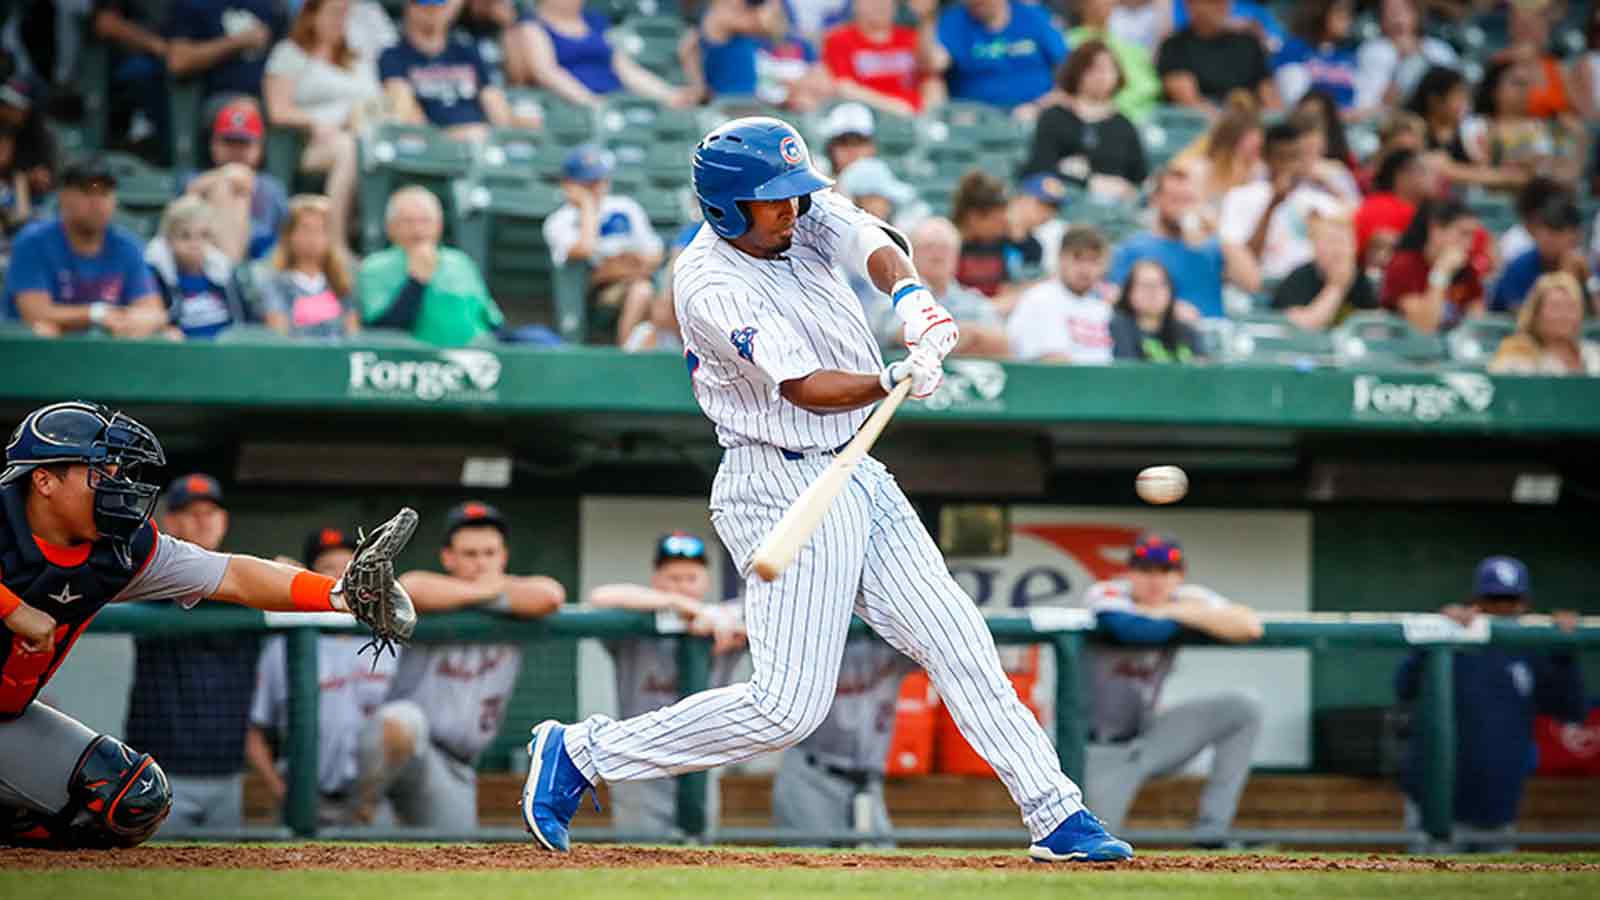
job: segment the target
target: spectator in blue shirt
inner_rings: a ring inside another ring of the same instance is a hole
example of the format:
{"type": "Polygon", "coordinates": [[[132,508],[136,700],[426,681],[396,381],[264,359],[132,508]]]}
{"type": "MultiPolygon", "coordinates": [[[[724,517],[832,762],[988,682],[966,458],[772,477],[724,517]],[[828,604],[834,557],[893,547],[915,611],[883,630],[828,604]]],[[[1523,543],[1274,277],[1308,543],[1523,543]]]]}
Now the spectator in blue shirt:
{"type": "MultiPolygon", "coordinates": [[[[1576,659],[1570,650],[1546,654],[1533,654],[1506,647],[1486,646],[1479,650],[1454,652],[1452,669],[1456,726],[1454,816],[1458,827],[1501,832],[1508,837],[1513,829],[1527,776],[1537,767],[1537,750],[1533,735],[1534,716],[1537,712],[1580,723],[1586,714],[1583,679],[1576,659]]],[[[1466,626],[1480,615],[1513,618],[1529,612],[1532,591],[1527,566],[1510,556],[1491,556],[1479,563],[1474,576],[1474,593],[1467,605],[1449,604],[1440,611],[1466,626]]],[[[1414,735],[1402,776],[1408,828],[1417,828],[1426,766],[1426,742],[1414,735]]],[[[1421,692],[1423,653],[1409,656],[1395,675],[1396,694],[1403,703],[1416,700],[1421,692]]],[[[1507,839],[1468,846],[1463,849],[1505,852],[1513,850],[1507,839]]],[[[1573,629],[1576,618],[1572,613],[1557,613],[1554,619],[1563,630],[1573,629]]]]}
{"type": "Polygon", "coordinates": [[[101,159],[91,158],[71,165],[63,174],[59,217],[27,225],[14,243],[5,288],[6,304],[40,335],[49,337],[98,327],[118,337],[147,337],[167,326],[167,315],[145,265],[139,239],[111,223],[116,209],[116,178],[101,159]]]}
{"type": "Polygon", "coordinates": [[[412,0],[405,7],[400,41],[380,54],[378,67],[386,98],[399,121],[437,126],[457,140],[485,141],[492,126],[539,128],[539,120],[516,115],[478,52],[476,44],[465,35],[451,36],[450,24],[457,7],[451,0],[412,0]]]}
{"type": "Polygon", "coordinates": [[[1225,316],[1221,289],[1225,280],[1250,293],[1260,289],[1259,267],[1246,245],[1219,242],[1215,220],[1203,210],[1198,191],[1199,181],[1191,163],[1176,159],[1159,175],[1151,201],[1153,217],[1150,230],[1131,236],[1115,248],[1107,279],[1114,283],[1124,282],[1134,262],[1147,258],[1157,260],[1168,272],[1184,318],[1225,316]]]}
{"type": "Polygon", "coordinates": [[[1353,18],[1352,0],[1304,0],[1297,6],[1293,33],[1271,61],[1281,101],[1291,107],[1310,90],[1321,89],[1336,102],[1341,112],[1348,112],[1356,107],[1358,66],[1355,46],[1348,38],[1353,18]]]}
{"type": "MultiPolygon", "coordinates": [[[[1581,215],[1569,193],[1549,197],[1527,218],[1526,223],[1534,246],[1509,261],[1504,268],[1490,298],[1489,311],[1500,313],[1514,312],[1521,307],[1537,279],[1545,273],[1565,270],[1573,273],[1580,286],[1584,286],[1588,272],[1581,253],[1581,215]]],[[[1584,303],[1587,307],[1589,299],[1585,287],[1584,303]]]]}
{"type": "Polygon", "coordinates": [[[647,69],[622,48],[613,47],[607,36],[612,23],[603,13],[586,8],[582,0],[542,0],[532,25],[527,28],[531,65],[536,82],[570,102],[591,107],[599,107],[608,95],[627,92],[678,108],[695,105],[700,96],[698,88],[674,86],[647,69]]]}
{"type": "Polygon", "coordinates": [[[178,78],[204,77],[206,97],[232,93],[259,96],[267,56],[272,46],[286,35],[289,13],[286,0],[176,0],[170,8],[163,34],[167,39],[167,64],[170,74],[178,78]]]}
{"type": "Polygon", "coordinates": [[[945,74],[951,99],[977,101],[1005,108],[1021,117],[1031,118],[1038,113],[1038,101],[1054,87],[1054,70],[1067,56],[1066,38],[1053,24],[1043,7],[1008,0],[966,0],[941,14],[936,33],[943,52],[937,54],[936,64],[945,74]]]}

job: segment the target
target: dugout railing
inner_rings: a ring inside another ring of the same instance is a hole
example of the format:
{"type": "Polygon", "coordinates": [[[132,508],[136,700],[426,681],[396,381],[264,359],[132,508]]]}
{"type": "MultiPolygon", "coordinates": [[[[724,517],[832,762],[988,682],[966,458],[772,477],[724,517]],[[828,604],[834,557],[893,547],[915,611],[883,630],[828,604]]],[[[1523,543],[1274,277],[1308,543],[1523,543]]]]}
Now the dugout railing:
{"type": "MultiPolygon", "coordinates": [[[[1526,616],[1514,621],[1480,619],[1466,628],[1443,616],[1428,614],[1266,614],[1262,640],[1229,649],[1305,649],[1313,652],[1378,648],[1423,650],[1425,661],[1414,739],[1424,741],[1428,772],[1421,801],[1422,831],[1236,830],[1231,839],[1299,844],[1409,844],[1425,835],[1439,841],[1472,839],[1473,835],[1454,829],[1453,801],[1455,724],[1453,650],[1490,645],[1548,650],[1600,648],[1600,617],[1585,617],[1574,631],[1559,630],[1545,616],[1526,616]]],[[[93,621],[91,632],[153,637],[216,634],[283,634],[286,642],[290,704],[288,736],[281,751],[288,761],[283,829],[252,833],[258,837],[289,836],[357,839],[462,837],[406,829],[320,828],[317,823],[318,634],[323,631],[359,631],[337,617],[263,613],[239,607],[210,605],[192,610],[134,604],[108,607],[93,621]]],[[[572,606],[541,620],[519,620],[476,611],[423,618],[417,627],[417,641],[540,641],[668,636],[678,638],[681,687],[687,693],[705,688],[709,666],[709,641],[684,634],[673,622],[646,614],[572,606]]],[[[1102,640],[1087,610],[1044,607],[985,614],[986,621],[998,644],[1046,644],[1054,650],[1054,740],[1063,770],[1076,779],[1082,775],[1086,734],[1080,692],[1081,660],[1086,640],[1102,640]]],[[[804,834],[776,829],[718,828],[715,839],[730,842],[868,843],[885,839],[902,843],[1007,843],[1026,837],[1020,829],[898,828],[887,834],[853,832],[804,834]]],[[[703,773],[678,778],[678,840],[699,841],[707,834],[703,773]]],[[[1540,844],[1600,845],[1600,830],[1577,832],[1533,832],[1517,837],[1540,844]]],[[[1188,843],[1187,831],[1127,831],[1131,839],[1153,843],[1188,843]]],[[[578,840],[662,839],[662,835],[626,835],[607,829],[574,829],[578,840]]],[[[520,830],[484,828],[470,837],[487,840],[523,839],[520,830]]],[[[852,638],[874,639],[859,619],[853,625],[852,638]]],[[[1190,634],[1183,641],[1196,646],[1216,645],[1202,636],[1190,634]]]]}

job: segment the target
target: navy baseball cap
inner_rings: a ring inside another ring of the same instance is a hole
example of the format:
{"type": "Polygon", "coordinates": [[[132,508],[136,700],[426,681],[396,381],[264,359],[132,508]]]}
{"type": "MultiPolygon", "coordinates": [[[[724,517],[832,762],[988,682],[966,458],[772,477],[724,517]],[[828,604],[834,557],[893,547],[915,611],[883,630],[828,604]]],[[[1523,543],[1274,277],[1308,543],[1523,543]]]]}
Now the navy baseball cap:
{"type": "Polygon", "coordinates": [[[1515,557],[1496,555],[1484,559],[1477,566],[1474,579],[1475,596],[1498,598],[1521,598],[1531,593],[1531,582],[1526,565],[1515,557]]]}
{"type": "Polygon", "coordinates": [[[1185,559],[1179,542],[1172,537],[1149,532],[1138,535],[1129,556],[1129,567],[1136,569],[1152,570],[1161,569],[1185,569],[1185,559]]]}
{"type": "Polygon", "coordinates": [[[577,147],[567,156],[563,164],[562,172],[563,178],[574,181],[589,183],[596,182],[609,178],[615,166],[615,158],[612,153],[597,145],[585,144],[577,147]]]}
{"type": "Polygon", "coordinates": [[[706,563],[706,546],[704,540],[697,536],[684,531],[675,531],[661,537],[657,543],[654,560],[654,565],[658,567],[667,561],[680,559],[706,563]]]}
{"type": "Polygon", "coordinates": [[[1040,173],[1033,175],[1023,180],[1017,189],[1021,193],[1033,197],[1050,206],[1059,207],[1064,203],[1067,197],[1066,185],[1061,179],[1053,175],[1040,173]]]}
{"type": "Polygon", "coordinates": [[[302,562],[308,567],[314,567],[318,557],[329,550],[342,549],[353,551],[356,549],[356,543],[352,534],[344,530],[331,527],[321,527],[310,532],[305,541],[302,558],[302,562]]]}
{"type": "Polygon", "coordinates": [[[446,514],[443,542],[448,545],[456,531],[466,527],[489,526],[497,528],[504,535],[509,538],[509,525],[498,509],[486,503],[474,500],[464,502],[453,507],[446,514]]]}
{"type": "Polygon", "coordinates": [[[222,490],[217,480],[207,474],[193,473],[176,478],[166,489],[164,497],[168,511],[180,510],[195,502],[207,500],[225,508],[222,490]]]}

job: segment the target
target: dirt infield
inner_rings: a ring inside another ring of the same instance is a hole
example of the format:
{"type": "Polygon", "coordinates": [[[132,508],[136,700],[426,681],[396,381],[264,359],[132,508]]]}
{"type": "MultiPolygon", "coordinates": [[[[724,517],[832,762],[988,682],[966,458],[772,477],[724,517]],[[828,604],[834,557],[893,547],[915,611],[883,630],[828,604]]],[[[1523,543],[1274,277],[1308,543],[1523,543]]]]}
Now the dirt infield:
{"type": "MultiPolygon", "coordinates": [[[[326,843],[225,846],[150,846],[118,851],[49,851],[0,848],[0,870],[37,869],[210,869],[431,871],[688,867],[692,868],[953,870],[1060,870],[1081,868],[1034,865],[1023,853],[961,855],[851,852],[827,853],[725,848],[704,849],[584,845],[565,855],[551,854],[527,845],[347,845],[326,843]]],[[[1242,872],[1278,871],[1297,872],[1365,871],[1388,872],[1600,872],[1600,863],[1488,863],[1460,860],[1381,855],[1351,856],[1225,854],[1145,855],[1127,863],[1098,865],[1092,868],[1133,871],[1242,872]]]]}

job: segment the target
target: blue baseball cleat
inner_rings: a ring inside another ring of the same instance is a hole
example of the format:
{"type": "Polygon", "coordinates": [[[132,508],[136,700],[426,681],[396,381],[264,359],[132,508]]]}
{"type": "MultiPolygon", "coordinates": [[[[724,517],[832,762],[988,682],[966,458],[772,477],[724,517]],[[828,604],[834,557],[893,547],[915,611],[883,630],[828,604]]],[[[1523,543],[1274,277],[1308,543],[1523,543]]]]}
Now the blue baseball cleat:
{"type": "Polygon", "coordinates": [[[1109,834],[1098,820],[1086,810],[1081,810],[1065,820],[1046,838],[1030,847],[1029,854],[1032,859],[1043,862],[1116,862],[1133,858],[1133,849],[1128,843],[1109,834]]]}
{"type": "Polygon", "coordinates": [[[591,790],[592,786],[573,763],[564,746],[564,727],[554,720],[546,720],[533,728],[529,744],[530,766],[521,799],[521,811],[526,828],[546,850],[565,852],[569,849],[568,828],[585,792],[591,790]]]}

